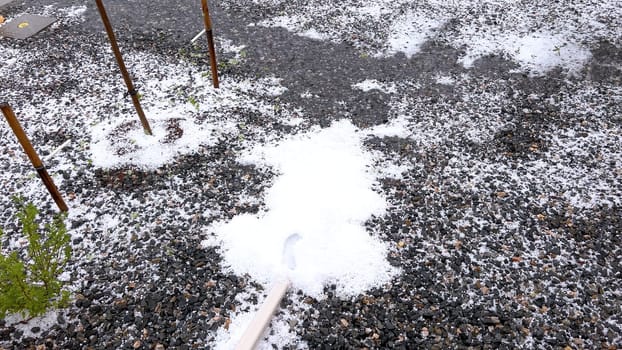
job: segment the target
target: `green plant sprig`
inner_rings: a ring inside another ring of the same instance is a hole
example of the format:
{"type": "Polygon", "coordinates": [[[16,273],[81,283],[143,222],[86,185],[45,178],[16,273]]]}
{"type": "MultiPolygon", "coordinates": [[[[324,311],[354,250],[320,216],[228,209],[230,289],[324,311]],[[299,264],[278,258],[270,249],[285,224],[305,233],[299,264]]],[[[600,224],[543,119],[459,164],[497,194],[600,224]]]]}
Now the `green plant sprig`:
{"type": "MultiPolygon", "coordinates": [[[[19,313],[23,316],[35,317],[43,314],[52,308],[65,307],[69,301],[69,292],[63,289],[63,283],[59,278],[71,256],[70,238],[64,222],[66,214],[59,214],[54,216],[51,222],[45,225],[45,233],[40,235],[40,225],[36,220],[39,210],[31,203],[25,204],[22,199],[16,199],[19,209],[16,215],[21,225],[22,233],[28,241],[28,246],[23,260],[17,251],[13,251],[5,255],[0,250],[0,319],[5,318],[8,313],[19,313]]],[[[0,228],[0,239],[4,233],[0,228]]]]}

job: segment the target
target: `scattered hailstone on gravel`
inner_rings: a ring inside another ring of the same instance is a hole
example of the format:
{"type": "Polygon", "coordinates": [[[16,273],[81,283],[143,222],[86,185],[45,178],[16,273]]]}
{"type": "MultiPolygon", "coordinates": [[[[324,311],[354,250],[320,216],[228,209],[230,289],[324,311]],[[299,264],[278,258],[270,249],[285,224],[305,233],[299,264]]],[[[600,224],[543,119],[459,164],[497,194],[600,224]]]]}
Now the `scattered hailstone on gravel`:
{"type": "MultiPolygon", "coordinates": [[[[572,74],[585,65],[591,57],[589,49],[604,39],[615,42],[622,24],[622,8],[617,1],[586,1],[537,3],[533,2],[464,0],[454,1],[433,0],[418,2],[403,0],[362,0],[346,2],[332,0],[307,2],[303,5],[292,2],[276,2],[268,0],[257,0],[253,2],[267,17],[258,24],[267,27],[282,27],[298,35],[340,43],[345,42],[377,57],[392,56],[401,52],[409,59],[419,52],[423,44],[431,40],[464,52],[459,61],[470,68],[476,60],[489,55],[499,55],[515,61],[521,69],[535,75],[544,73],[558,67],[572,74]]],[[[225,0],[224,6],[247,6],[246,0],[225,0]]]]}
{"type": "Polygon", "coordinates": [[[57,18],[57,21],[51,26],[54,28],[58,27],[61,21],[68,24],[73,24],[83,22],[85,19],[84,13],[85,14],[88,8],[84,5],[74,6],[62,8],[56,8],[52,5],[47,5],[49,6],[44,6],[43,10],[40,14],[47,16],[52,16],[57,18]]]}
{"type": "Polygon", "coordinates": [[[127,165],[133,165],[141,168],[152,169],[162,166],[181,154],[188,154],[198,149],[199,145],[207,145],[215,143],[224,130],[234,130],[234,124],[224,122],[219,125],[208,123],[201,125],[195,124],[190,115],[185,115],[173,110],[146,112],[154,135],[146,135],[138,122],[125,117],[113,123],[102,125],[96,125],[92,130],[92,138],[91,151],[93,164],[98,167],[105,168],[112,168],[127,165]]]}
{"type": "Polygon", "coordinates": [[[273,117],[274,107],[261,99],[266,96],[273,97],[281,94],[287,89],[280,84],[280,79],[272,77],[239,80],[223,78],[219,89],[213,89],[210,76],[185,65],[163,65],[152,55],[144,53],[128,55],[128,59],[137,75],[144,79],[144,87],[141,91],[141,103],[154,135],[145,135],[134,109],[106,118],[91,127],[91,158],[94,166],[104,168],[116,168],[124,166],[133,166],[145,169],[154,169],[170,162],[180,155],[192,154],[202,146],[214,145],[223,135],[238,133],[236,120],[240,109],[260,114],[267,118],[273,117]]]}
{"type": "Polygon", "coordinates": [[[228,222],[218,222],[210,228],[216,235],[215,240],[205,241],[204,245],[221,244],[225,263],[238,275],[248,274],[263,284],[268,285],[278,279],[289,278],[294,288],[303,290],[307,294],[321,299],[324,285],[336,283],[338,295],[355,295],[388,282],[398,271],[386,261],[387,249],[385,244],[367,232],[363,223],[373,215],[381,215],[387,206],[385,199],[372,189],[375,184],[374,176],[367,171],[373,163],[372,155],[363,149],[361,133],[348,121],[339,121],[326,129],[295,136],[277,145],[259,146],[241,158],[242,162],[275,167],[280,174],[267,192],[265,200],[267,210],[259,214],[245,214],[237,216],[228,222]],[[286,262],[285,244],[294,234],[300,238],[289,247],[292,258],[286,262]]]}

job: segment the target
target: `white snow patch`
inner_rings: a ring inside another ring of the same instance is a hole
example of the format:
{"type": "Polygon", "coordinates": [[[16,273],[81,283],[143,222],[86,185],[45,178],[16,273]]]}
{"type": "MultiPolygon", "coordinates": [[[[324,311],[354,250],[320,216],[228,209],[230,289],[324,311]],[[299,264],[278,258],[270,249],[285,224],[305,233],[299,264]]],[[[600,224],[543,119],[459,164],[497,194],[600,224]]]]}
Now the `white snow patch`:
{"type": "Polygon", "coordinates": [[[262,95],[267,96],[278,96],[284,93],[288,89],[280,84],[282,79],[274,77],[267,77],[254,80],[248,79],[243,81],[240,85],[240,90],[247,92],[251,92],[262,95]]]}
{"type": "Polygon", "coordinates": [[[436,77],[436,83],[442,85],[453,85],[457,82],[456,81],[453,77],[449,76],[440,75],[436,77]]]}
{"type": "Polygon", "coordinates": [[[384,93],[396,93],[396,87],[395,83],[384,83],[379,81],[375,79],[367,79],[360,82],[352,85],[352,88],[358,89],[364,92],[368,92],[372,90],[378,90],[384,93]]]}
{"type": "Polygon", "coordinates": [[[80,6],[72,6],[68,8],[62,8],[58,10],[63,16],[68,17],[74,18],[78,17],[82,17],[85,12],[86,12],[87,8],[84,4],[80,6]]]}
{"type": "Polygon", "coordinates": [[[387,283],[397,271],[386,261],[387,249],[385,244],[365,231],[363,224],[372,214],[381,215],[387,206],[384,197],[372,190],[375,183],[374,177],[367,171],[372,163],[372,156],[363,150],[361,138],[357,129],[349,121],[339,121],[327,129],[296,136],[277,145],[269,145],[256,148],[241,158],[243,162],[273,166],[281,173],[266,194],[266,212],[256,215],[245,214],[235,217],[229,222],[215,223],[212,228],[221,243],[226,264],[237,274],[248,274],[267,286],[277,278],[289,278],[294,288],[301,289],[308,295],[321,298],[324,285],[334,282],[340,295],[356,295],[372,287],[387,283]],[[297,233],[301,238],[292,248],[295,259],[295,268],[289,269],[283,262],[283,252],[286,239],[297,233]]]}
{"type": "Polygon", "coordinates": [[[381,163],[377,167],[378,170],[382,177],[396,179],[402,179],[404,173],[411,170],[410,164],[397,164],[391,161],[386,161],[381,163]]]}
{"type": "MultiPolygon", "coordinates": [[[[389,30],[388,47],[386,50],[386,54],[392,55],[398,52],[403,52],[407,58],[410,58],[419,52],[421,45],[427,41],[431,37],[434,30],[438,28],[444,23],[442,20],[431,18],[418,14],[413,11],[409,11],[408,13],[393,22],[389,30]]],[[[377,55],[382,57],[382,54],[377,55]]]]}
{"type": "Polygon", "coordinates": [[[357,14],[362,17],[370,16],[376,20],[380,20],[381,16],[386,15],[391,13],[391,9],[387,7],[387,6],[383,4],[378,2],[370,3],[361,6],[355,6],[349,7],[349,10],[357,14]]]}
{"type": "Polygon", "coordinates": [[[257,24],[264,27],[276,27],[283,28],[291,32],[300,32],[303,28],[301,17],[297,16],[279,16],[271,18],[262,21],[257,24]]]}
{"type": "Polygon", "coordinates": [[[572,72],[578,71],[591,57],[591,52],[575,43],[566,41],[563,37],[542,33],[535,33],[530,35],[518,38],[508,42],[512,43],[506,49],[510,56],[520,63],[523,67],[528,68],[535,73],[541,74],[551,70],[557,67],[564,67],[572,72]]]}
{"type": "Polygon", "coordinates": [[[300,34],[301,36],[316,40],[326,40],[330,37],[322,33],[321,33],[314,28],[312,28],[305,31],[300,34]]]}
{"type": "MultiPolygon", "coordinates": [[[[231,323],[228,330],[223,327],[219,328],[214,343],[215,345],[214,350],[225,350],[234,349],[242,337],[245,331],[250,324],[257,310],[256,308],[254,311],[245,312],[237,314],[235,317],[231,317],[231,323]]],[[[262,345],[259,343],[258,347],[262,345]]],[[[259,306],[260,302],[258,302],[259,306]]]]}
{"type": "Polygon", "coordinates": [[[6,316],[4,320],[8,325],[13,325],[16,330],[23,332],[22,337],[27,337],[38,338],[40,333],[33,333],[32,330],[35,327],[39,327],[41,332],[48,330],[57,323],[57,319],[59,314],[59,310],[51,310],[42,315],[28,320],[26,319],[28,318],[20,314],[11,314],[6,316]]]}
{"type": "MultiPolygon", "coordinates": [[[[558,67],[562,68],[570,73],[576,73],[591,59],[589,48],[579,43],[594,33],[584,33],[575,28],[567,27],[562,23],[557,23],[558,27],[554,27],[550,30],[537,30],[526,27],[530,21],[521,24],[519,17],[515,23],[509,22],[502,27],[482,27],[481,23],[474,22],[460,28],[460,35],[450,39],[453,47],[465,46],[467,52],[458,60],[467,68],[471,68],[476,60],[488,55],[500,55],[516,62],[520,67],[520,71],[527,71],[534,75],[540,75],[558,67]]],[[[517,16],[522,17],[527,15],[519,12],[517,16]]]]}
{"type": "Polygon", "coordinates": [[[308,99],[313,98],[318,98],[319,96],[315,94],[314,94],[308,90],[307,90],[300,94],[301,99],[302,98],[308,99]]]}
{"type": "Polygon", "coordinates": [[[230,53],[234,53],[238,54],[243,51],[246,47],[246,45],[235,45],[232,40],[224,38],[220,38],[218,43],[218,47],[225,52],[230,53]]]}
{"type": "Polygon", "coordinates": [[[300,116],[295,115],[290,118],[283,121],[283,122],[285,125],[294,126],[298,126],[303,124],[304,123],[304,119],[300,116]]]}
{"type": "Polygon", "coordinates": [[[408,126],[408,116],[402,115],[396,118],[392,119],[389,123],[375,126],[366,132],[370,135],[381,137],[397,137],[406,138],[412,136],[413,132],[411,132],[408,126]]]}

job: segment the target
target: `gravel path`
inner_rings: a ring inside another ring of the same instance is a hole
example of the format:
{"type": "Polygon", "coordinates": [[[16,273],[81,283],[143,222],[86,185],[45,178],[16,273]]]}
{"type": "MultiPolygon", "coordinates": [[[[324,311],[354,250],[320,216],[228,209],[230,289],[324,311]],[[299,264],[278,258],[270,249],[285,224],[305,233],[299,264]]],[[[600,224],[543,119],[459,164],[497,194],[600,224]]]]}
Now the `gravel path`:
{"type": "MultiPolygon", "coordinates": [[[[67,271],[75,299],[71,307],[25,325],[0,319],[0,349],[176,349],[219,348],[232,321],[264,299],[267,289],[248,276],[237,276],[224,267],[218,247],[206,248],[200,243],[211,236],[209,224],[263,209],[262,195],[277,175],[270,169],[241,164],[236,156],[253,145],[280,139],[345,118],[368,134],[364,146],[377,155],[377,168],[399,169],[379,179],[377,189],[390,202],[387,214],[367,221],[368,232],[390,244],[389,262],[402,270],[396,279],[359,296],[344,298],[328,284],[321,299],[294,290],[288,294],[263,347],[324,349],[443,348],[612,349],[622,348],[622,47],[619,10],[601,7],[577,16],[576,12],[592,8],[582,2],[534,2],[523,7],[543,10],[524,19],[524,27],[502,26],[518,9],[503,2],[468,2],[471,7],[380,1],[385,10],[373,20],[352,13],[366,1],[211,1],[223,91],[211,91],[204,43],[194,46],[188,42],[202,29],[199,1],[106,1],[121,47],[143,95],[145,107],[173,141],[184,134],[172,118],[154,115],[158,109],[181,109],[209,136],[200,146],[178,155],[155,170],[128,166],[103,170],[89,151],[95,136],[91,130],[115,130],[119,141],[126,138],[114,118],[134,118],[93,1],[68,0],[28,2],[16,0],[0,10],[7,19],[24,12],[59,16],[59,22],[29,40],[0,39],[1,100],[10,102],[38,150],[45,156],[70,137],[73,143],[46,164],[72,209],[68,220],[75,255],[67,271]],[[542,73],[508,53],[486,52],[481,58],[465,39],[465,23],[475,19],[485,30],[520,34],[536,22],[585,29],[576,40],[589,49],[589,59],[577,69],[555,68],[542,73]],[[416,10],[441,23],[410,58],[385,46],[393,19],[416,10]],[[290,30],[273,26],[278,15],[299,18],[290,30]]],[[[7,127],[1,126],[0,183],[0,224],[9,234],[16,226],[10,195],[20,193],[49,213],[55,210],[7,127]]],[[[13,246],[15,238],[9,235],[1,247],[13,246]]]]}

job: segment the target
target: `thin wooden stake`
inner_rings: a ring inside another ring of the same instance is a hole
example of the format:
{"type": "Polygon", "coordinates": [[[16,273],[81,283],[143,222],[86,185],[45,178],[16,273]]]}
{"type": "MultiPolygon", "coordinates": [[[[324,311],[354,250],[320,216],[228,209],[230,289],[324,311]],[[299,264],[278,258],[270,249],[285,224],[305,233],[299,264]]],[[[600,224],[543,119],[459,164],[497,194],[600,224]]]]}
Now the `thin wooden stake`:
{"type": "Polygon", "coordinates": [[[95,0],[109,39],[114,55],[128,90],[127,94],[131,95],[132,101],[144,130],[145,134],[152,135],[152,131],[140,104],[138,93],[134,86],[123,60],[114,32],[105,9],[101,0],[95,0]]]}
{"type": "Polygon", "coordinates": [[[217,65],[216,54],[214,45],[214,41],[212,29],[212,25],[209,13],[208,5],[207,0],[201,0],[205,27],[205,31],[207,38],[208,42],[208,46],[210,58],[210,63],[212,75],[213,84],[214,88],[219,88],[219,82],[217,65]]]}
{"type": "Polygon", "coordinates": [[[52,160],[55,155],[60,152],[71,143],[71,139],[69,139],[67,140],[53,151],[45,157],[45,160],[46,162],[52,160]]]}
{"type": "Polygon", "coordinates": [[[197,35],[190,40],[190,43],[193,44],[203,35],[207,32],[206,31],[205,29],[202,29],[197,35]]]}
{"type": "Polygon", "coordinates": [[[68,210],[67,206],[49,174],[25,133],[14,113],[10,106],[6,103],[1,103],[0,108],[22,147],[29,158],[32,164],[54,200],[60,211],[67,212],[68,210]]]}
{"type": "Polygon", "coordinates": [[[264,333],[274,314],[278,308],[290,285],[290,280],[280,280],[273,286],[264,302],[249,325],[236,347],[235,350],[251,350],[255,348],[264,333]]]}

